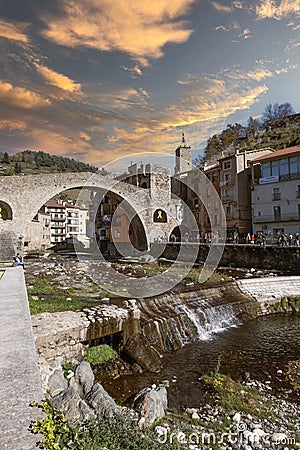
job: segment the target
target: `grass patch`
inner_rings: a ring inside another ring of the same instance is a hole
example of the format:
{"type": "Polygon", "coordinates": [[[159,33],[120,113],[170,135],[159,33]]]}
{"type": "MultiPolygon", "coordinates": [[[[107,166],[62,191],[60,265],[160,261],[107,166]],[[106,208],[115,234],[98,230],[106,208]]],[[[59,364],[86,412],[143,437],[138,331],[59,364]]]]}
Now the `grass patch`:
{"type": "Polygon", "coordinates": [[[218,395],[220,405],[225,411],[230,412],[237,410],[256,417],[262,420],[266,419],[270,419],[272,415],[271,410],[272,402],[265,399],[263,395],[256,389],[248,386],[244,386],[237,382],[236,382],[229,377],[217,372],[212,372],[202,376],[202,380],[208,385],[213,388],[218,395]]]}
{"type": "Polygon", "coordinates": [[[46,312],[57,312],[79,310],[85,307],[93,306],[100,303],[102,298],[107,297],[112,297],[112,295],[105,291],[99,289],[98,287],[89,289],[69,287],[65,288],[58,286],[58,284],[54,277],[48,276],[41,276],[27,281],[28,289],[27,287],[29,305],[31,314],[36,314],[46,312]]]}
{"type": "Polygon", "coordinates": [[[87,352],[84,358],[85,360],[93,365],[98,365],[113,359],[118,356],[118,353],[111,347],[108,345],[104,344],[102,345],[96,346],[88,348],[87,352]]]}

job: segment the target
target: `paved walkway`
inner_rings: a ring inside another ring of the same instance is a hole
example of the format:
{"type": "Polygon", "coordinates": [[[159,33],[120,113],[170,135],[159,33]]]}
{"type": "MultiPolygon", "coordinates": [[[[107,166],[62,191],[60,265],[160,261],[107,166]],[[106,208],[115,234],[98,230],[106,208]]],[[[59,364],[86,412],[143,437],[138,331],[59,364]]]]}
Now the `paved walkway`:
{"type": "Polygon", "coordinates": [[[300,276],[291,276],[287,277],[270,277],[264,278],[242,279],[236,282],[241,290],[251,296],[260,303],[266,302],[271,303],[275,303],[279,301],[284,297],[289,296],[300,296],[300,276]]]}
{"type": "Polygon", "coordinates": [[[0,403],[0,448],[12,450],[35,450],[37,438],[27,430],[32,420],[35,420],[40,411],[29,406],[32,401],[41,399],[42,395],[39,372],[29,310],[23,271],[21,267],[7,268],[0,281],[0,403]]]}

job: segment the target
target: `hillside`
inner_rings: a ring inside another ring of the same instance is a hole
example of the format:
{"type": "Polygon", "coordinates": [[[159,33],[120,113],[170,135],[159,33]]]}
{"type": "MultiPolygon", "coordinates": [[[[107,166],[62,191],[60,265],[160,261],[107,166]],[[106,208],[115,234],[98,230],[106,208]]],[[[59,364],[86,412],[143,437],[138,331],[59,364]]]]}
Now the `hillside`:
{"type": "Polygon", "coordinates": [[[300,114],[294,114],[289,116],[265,121],[263,124],[256,120],[249,121],[248,126],[245,127],[237,123],[227,125],[227,128],[222,131],[218,135],[214,135],[209,138],[204,153],[204,158],[194,162],[202,164],[205,161],[213,161],[219,158],[233,153],[237,149],[242,150],[249,150],[269,147],[275,150],[300,145],[300,114]]]}
{"type": "Polygon", "coordinates": [[[77,161],[73,159],[61,156],[51,155],[42,151],[37,151],[25,150],[25,151],[14,154],[16,155],[11,156],[6,153],[0,153],[0,175],[5,176],[5,175],[24,174],[54,173],[61,172],[97,172],[98,168],[83,162],[77,161]]]}

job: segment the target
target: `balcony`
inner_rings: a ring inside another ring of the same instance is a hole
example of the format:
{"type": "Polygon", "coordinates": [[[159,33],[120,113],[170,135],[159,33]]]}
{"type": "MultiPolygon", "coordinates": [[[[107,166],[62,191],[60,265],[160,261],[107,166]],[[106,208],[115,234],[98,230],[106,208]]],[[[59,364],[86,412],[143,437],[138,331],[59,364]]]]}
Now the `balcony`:
{"type": "Polygon", "coordinates": [[[224,203],[228,202],[232,202],[233,200],[233,196],[231,195],[225,195],[223,196],[222,197],[222,202],[224,203]]]}
{"type": "Polygon", "coordinates": [[[256,223],[262,223],[281,222],[293,222],[300,221],[300,216],[299,218],[298,213],[295,212],[294,214],[284,214],[273,216],[275,215],[267,215],[257,216],[253,218],[253,222],[256,223]]]}
{"type": "Polygon", "coordinates": [[[234,184],[232,180],[227,180],[223,181],[220,181],[220,187],[230,186],[234,184]]]}

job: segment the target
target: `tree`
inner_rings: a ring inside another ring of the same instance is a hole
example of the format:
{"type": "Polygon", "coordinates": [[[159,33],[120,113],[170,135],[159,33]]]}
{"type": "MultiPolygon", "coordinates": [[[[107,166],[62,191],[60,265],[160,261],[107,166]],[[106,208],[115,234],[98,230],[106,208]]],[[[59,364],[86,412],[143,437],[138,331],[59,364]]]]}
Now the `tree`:
{"type": "Polygon", "coordinates": [[[22,170],[21,165],[21,163],[20,162],[16,162],[14,168],[15,174],[20,174],[22,170]]]}
{"type": "Polygon", "coordinates": [[[275,103],[273,106],[271,103],[267,104],[263,113],[263,116],[264,122],[280,118],[284,118],[295,113],[291,104],[286,102],[286,103],[281,104],[275,103]]]}
{"type": "Polygon", "coordinates": [[[9,153],[5,152],[3,158],[3,163],[8,164],[10,163],[10,159],[8,154],[9,153]]]}
{"type": "Polygon", "coordinates": [[[251,116],[250,116],[247,123],[247,136],[251,138],[255,138],[256,137],[259,130],[260,123],[258,119],[255,119],[251,116]]]}
{"type": "Polygon", "coordinates": [[[241,132],[244,128],[243,126],[237,123],[233,124],[227,124],[227,128],[224,130],[222,132],[219,136],[224,150],[228,148],[233,144],[237,142],[237,141],[240,136],[241,132]]]}
{"type": "Polygon", "coordinates": [[[204,160],[208,160],[216,156],[218,156],[222,153],[223,149],[222,144],[218,135],[214,135],[208,139],[206,149],[205,147],[204,154],[205,152],[204,160]]]}

